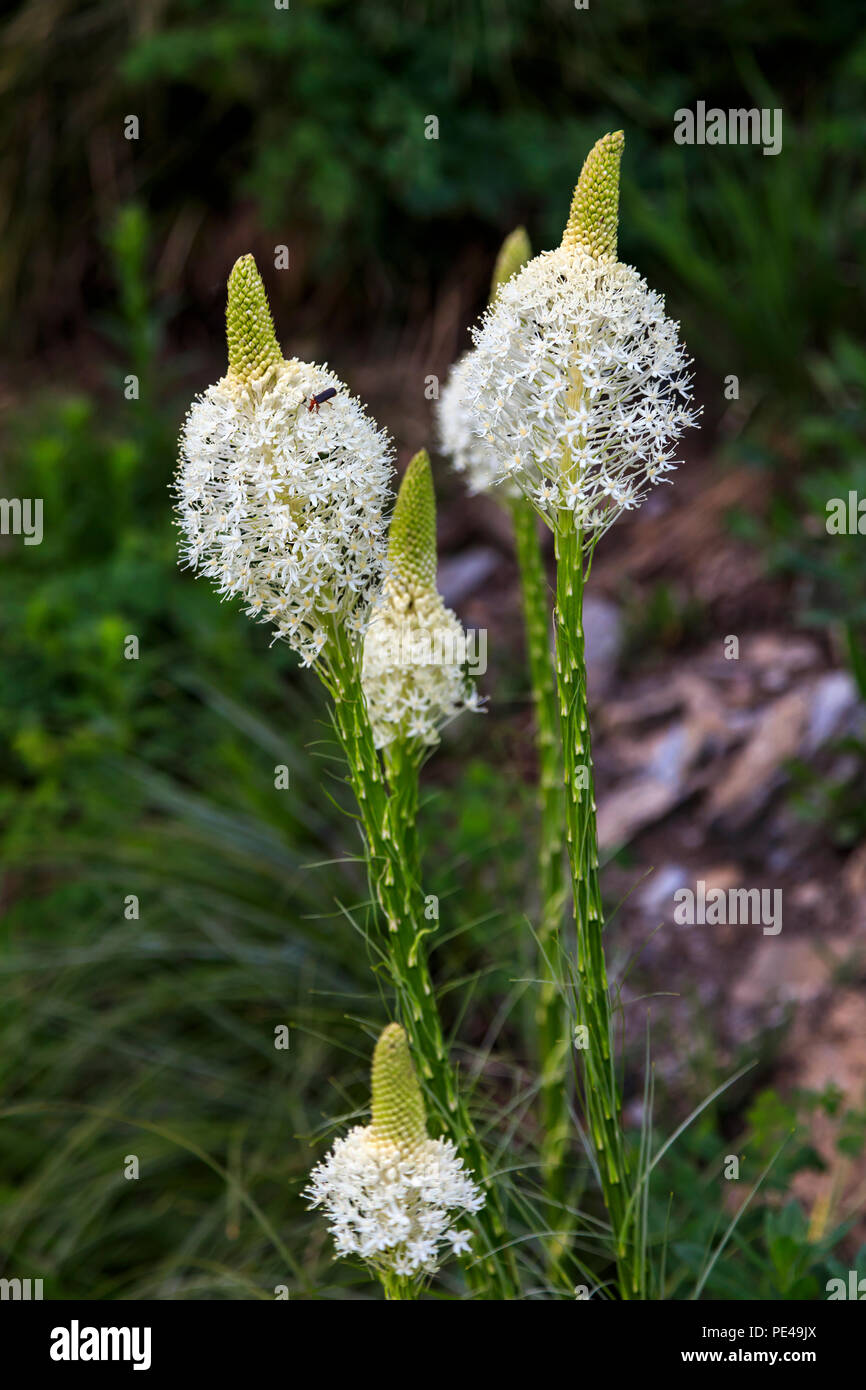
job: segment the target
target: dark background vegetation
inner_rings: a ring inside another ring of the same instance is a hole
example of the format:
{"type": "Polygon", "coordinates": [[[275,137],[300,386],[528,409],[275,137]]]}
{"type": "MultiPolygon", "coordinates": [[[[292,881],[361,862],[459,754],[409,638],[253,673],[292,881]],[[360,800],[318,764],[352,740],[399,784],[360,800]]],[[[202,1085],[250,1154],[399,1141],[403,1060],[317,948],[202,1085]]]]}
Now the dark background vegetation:
{"type": "MultiPolygon", "coordinates": [[[[677,1194],[668,1294],[683,1297],[711,1236],[793,1132],[704,1291],[718,1298],[822,1297],[828,1272],[854,1265],[863,1192],[864,984],[866,599],[862,537],[827,537],[825,501],[866,487],[862,326],[866,224],[866,46],[859,3],[617,1],[578,12],[567,0],[382,3],[294,0],[285,12],[262,0],[30,0],[4,19],[0,49],[1,494],[45,499],[44,544],[1,537],[0,823],[2,827],[0,1273],[46,1280],[46,1298],[270,1298],[280,1282],[300,1296],[368,1297],[364,1277],[331,1263],[323,1225],[297,1199],[320,1139],[364,1104],[368,1035],[386,1018],[361,930],[364,888],[351,825],[334,809],[319,689],[266,634],[176,568],[168,491],[179,424],[191,396],[222,372],[224,281],[237,254],[256,252],[286,351],[332,364],[396,436],[401,462],[433,436],[425,385],[464,349],[501,237],[522,220],[538,248],[556,244],[584,153],[606,129],[626,130],[620,252],[664,292],[694,356],[704,418],[674,488],[606,539],[596,579],[594,694],[609,898],[613,957],[628,977],[627,1117],[641,1123],[643,997],[651,994],[663,1132],[746,1060],[757,1064],[680,1142],[659,1182],[677,1194]],[[785,888],[785,931],[672,927],[672,889],[693,879],[785,888]],[[783,108],[784,149],[676,147],[672,113],[696,103],[783,108]],[[743,1155],[741,1195],[719,1199],[722,1157],[743,1155]],[[292,790],[274,791],[275,764],[290,764],[292,790]],[[291,1051],[274,1051],[274,1027],[291,1024],[291,1051]],[[727,634],[740,637],[741,662],[722,659],[727,634]],[[142,1179],[123,1178],[125,1155],[139,1155],[142,1179]],[[123,660],[125,635],[140,637],[140,659],[123,660]],[[127,374],[140,377],[140,400],[123,399],[127,374]],[[127,115],[139,116],[140,139],[123,139],[127,115]],[[427,115],[439,117],[439,141],[424,140],[427,115]],[[273,269],[277,245],[289,247],[289,270],[273,269]],[[123,917],[128,894],[140,898],[139,920],[123,917]]],[[[490,629],[489,715],[452,731],[427,772],[424,820],[430,887],[444,902],[443,946],[434,957],[445,1015],[493,1143],[531,1162],[533,848],[532,731],[509,529],[494,502],[467,502],[439,459],[443,590],[465,620],[490,629]]]]}

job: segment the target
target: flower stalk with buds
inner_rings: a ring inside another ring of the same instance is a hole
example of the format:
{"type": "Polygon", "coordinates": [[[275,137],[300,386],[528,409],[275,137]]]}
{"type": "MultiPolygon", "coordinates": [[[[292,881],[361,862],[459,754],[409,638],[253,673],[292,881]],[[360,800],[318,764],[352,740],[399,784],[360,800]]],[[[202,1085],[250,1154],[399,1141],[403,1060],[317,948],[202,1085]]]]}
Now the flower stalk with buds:
{"type": "Polygon", "coordinates": [[[616,1070],[611,1004],[602,937],[603,920],[587,700],[582,598],[597,541],[623,511],[632,510],[674,467],[673,444],[693,419],[687,358],[660,296],[649,289],[636,270],[617,261],[619,169],[624,139],[620,131],[599,140],[584,163],[560,248],[536,257],[503,287],[474,334],[475,348],[467,360],[464,389],[476,436],[496,455],[498,481],[518,487],[554,532],[557,569],[555,613],[556,669],[565,784],[567,839],[577,937],[574,967],[575,1039],[582,1064],[583,1100],[592,1152],[613,1229],[621,1297],[639,1293],[635,1224],[616,1070]]]}
{"type": "Polygon", "coordinates": [[[214,582],[222,596],[241,598],[250,617],[273,624],[276,637],[287,641],[308,666],[331,650],[336,629],[360,634],[380,580],[386,533],[385,512],[390,495],[392,445],[338,378],[325,367],[282,358],[262,283],[251,255],[235,264],[228,283],[227,328],[229,363],[227,374],[193,403],[183,428],[176,492],[183,557],[189,565],[214,582]],[[328,389],[336,392],[325,407],[310,410],[312,398],[328,389]]]}
{"type": "MultiPolygon", "coordinates": [[[[470,1115],[450,1066],[427,964],[427,939],[435,930],[437,915],[423,895],[415,822],[418,804],[420,769],[444,726],[461,710],[479,707],[467,670],[467,639],[456,616],[445,606],[436,589],[437,556],[435,499],[428,454],[422,450],[411,460],[402,479],[390,525],[385,582],[364,638],[360,696],[366,719],[368,757],[373,744],[380,749],[387,782],[387,837],[379,855],[387,871],[379,876],[377,892],[390,928],[387,943],[391,970],[414,1052],[436,1104],[440,1126],[452,1135],[470,1166],[485,1180],[486,1162],[470,1115]]],[[[496,1192],[491,1190],[488,1206],[478,1219],[489,1252],[505,1243],[504,1214],[496,1192]]],[[[487,1274],[497,1279],[500,1296],[512,1296],[516,1289],[513,1260],[506,1254],[486,1259],[487,1274]]],[[[371,801],[365,790],[358,798],[369,846],[378,844],[376,817],[370,815],[371,801]]]]}
{"type": "Polygon", "coordinates": [[[424,1281],[435,1273],[446,1254],[460,1255],[470,1249],[472,1232],[457,1225],[461,1215],[471,1216],[483,1209],[485,1198],[450,1140],[428,1136],[423,1094],[414,1069],[407,1034],[398,1023],[386,1026],[375,1047],[371,1075],[371,1125],[354,1127],[344,1138],[338,1139],[326,1159],[313,1170],[306,1193],[310,1206],[324,1209],[338,1256],[356,1256],[366,1261],[381,1279],[387,1299],[414,1299],[424,1281]]]}
{"type": "MultiPolygon", "coordinates": [[[[485,1160],[448,1057],[426,959],[425,936],[433,929],[426,915],[415,831],[420,762],[443,720],[472,699],[469,689],[457,690],[458,661],[430,670],[413,682],[412,672],[386,671],[374,635],[368,667],[373,722],[363,681],[364,639],[407,597],[421,625],[444,624],[455,636],[463,631],[435,594],[435,513],[426,455],[414,460],[394,514],[389,554],[384,511],[390,496],[391,445],[329,369],[282,358],[264,289],[251,256],[237,261],[229,280],[227,314],[229,365],[226,375],[192,404],[183,431],[175,489],[184,560],[214,582],[222,596],[240,596],[250,616],[269,622],[321,679],[331,698],[331,718],[346,760],[361,829],[372,898],[385,923],[380,946],[435,1116],[484,1182],[485,1160]]],[[[493,1286],[501,1298],[518,1292],[511,1262],[497,1253],[505,1234],[501,1207],[494,1196],[479,1218],[484,1248],[468,1275],[477,1289],[493,1286]]]]}
{"type": "MultiPolygon", "coordinates": [[[[427,916],[415,826],[421,758],[419,747],[399,742],[388,750],[383,771],[364,692],[359,655],[346,633],[339,633],[323,679],[332,695],[332,717],[348,766],[363,835],[371,892],[387,927],[380,945],[419,1069],[434,1106],[434,1123],[449,1135],[482,1181],[486,1181],[486,1160],[449,1060],[427,960],[426,939],[436,926],[427,916]]],[[[505,1240],[504,1216],[495,1192],[479,1217],[484,1253],[484,1267],[471,1265],[467,1273],[476,1290],[492,1283],[498,1297],[516,1296],[516,1279],[511,1262],[497,1253],[505,1240]]]]}
{"type": "MultiPolygon", "coordinates": [[[[560,753],[558,700],[551,654],[551,608],[549,587],[535,508],[512,479],[503,480],[496,446],[473,432],[473,417],[466,394],[466,380],[471,371],[471,353],[456,362],[440,398],[438,418],[441,445],[457,472],[465,477],[470,493],[484,493],[503,502],[511,515],[520,580],[535,725],[540,821],[538,853],[540,909],[537,930],[538,991],[536,1013],[542,1167],[545,1191],[551,1204],[551,1221],[559,1230],[549,1243],[552,1254],[558,1254],[566,1221],[564,1203],[568,1192],[564,1164],[571,1126],[569,1079],[571,1042],[567,1007],[555,976],[555,963],[560,951],[560,931],[568,888],[564,870],[565,818],[560,753]]],[[[531,247],[525,228],[517,227],[505,240],[498,255],[491,282],[490,303],[531,258],[531,247]]]]}
{"type": "Polygon", "coordinates": [[[428,454],[422,450],[411,460],[404,475],[390,525],[386,579],[364,639],[363,682],[377,746],[384,750],[386,764],[396,748],[411,749],[420,757],[438,742],[440,728],[463,709],[477,709],[477,699],[467,672],[470,655],[466,635],[454,613],[445,606],[436,588],[435,500],[428,454]]]}

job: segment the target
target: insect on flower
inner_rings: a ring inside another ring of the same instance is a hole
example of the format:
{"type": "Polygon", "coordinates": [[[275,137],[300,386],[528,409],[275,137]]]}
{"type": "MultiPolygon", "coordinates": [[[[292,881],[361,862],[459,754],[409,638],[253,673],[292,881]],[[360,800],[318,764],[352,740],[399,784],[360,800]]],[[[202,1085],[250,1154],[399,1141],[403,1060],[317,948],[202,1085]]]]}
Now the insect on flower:
{"type": "Polygon", "coordinates": [[[311,396],[308,408],[308,411],[318,411],[319,406],[337,395],[337,388],[330,387],[316,395],[311,396]]]}
{"type": "Polygon", "coordinates": [[[335,616],[354,633],[365,626],[367,611],[381,584],[386,552],[386,525],[383,514],[390,491],[392,445],[339,380],[323,367],[281,356],[263,284],[251,255],[237,261],[229,278],[226,317],[229,361],[227,374],[194,401],[182,430],[176,492],[183,555],[223,593],[243,599],[250,617],[273,624],[276,631],[308,665],[323,655],[323,634],[334,631],[335,616]],[[320,401],[335,398],[327,420],[327,442],[322,440],[323,425],[303,420],[311,396],[320,401]],[[323,446],[310,453],[315,440],[323,446]]]}

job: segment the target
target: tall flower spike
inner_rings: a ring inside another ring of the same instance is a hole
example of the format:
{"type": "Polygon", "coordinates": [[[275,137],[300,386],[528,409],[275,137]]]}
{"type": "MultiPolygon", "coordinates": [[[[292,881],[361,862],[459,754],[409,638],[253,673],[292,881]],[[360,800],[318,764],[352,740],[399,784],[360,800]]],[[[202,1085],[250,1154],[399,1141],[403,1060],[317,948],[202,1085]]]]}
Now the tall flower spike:
{"type": "Polygon", "coordinates": [[[229,372],[193,402],[183,427],[175,485],[183,560],[213,582],[223,596],[242,598],[249,616],[270,623],[308,665],[316,661],[340,624],[356,635],[364,631],[373,598],[381,586],[386,544],[384,510],[390,496],[391,444],[329,368],[282,358],[261,278],[250,255],[236,261],[228,283],[227,326],[229,372]]]}
{"type": "Polygon", "coordinates": [[[649,288],[635,269],[615,259],[619,166],[623,145],[622,131],[599,140],[584,163],[561,246],[534,258],[501,289],[473,333],[474,349],[464,361],[461,385],[469,426],[490,460],[491,481],[519,488],[553,529],[560,528],[563,514],[569,512],[585,546],[590,547],[622,512],[637,508],[650,490],[676,468],[674,446],[681,433],[695,422],[688,360],[675,323],[665,315],[663,298],[649,288]]]}
{"type": "Polygon", "coordinates": [[[344,1138],[338,1139],[328,1157],[313,1170],[305,1195],[311,1207],[324,1208],[338,1255],[355,1255],[367,1260],[386,1282],[393,1278],[414,1282],[437,1271],[444,1246],[457,1255],[469,1248],[471,1232],[455,1229],[456,1214],[477,1212],[484,1204],[484,1197],[449,1140],[427,1138],[423,1101],[403,1028],[392,1023],[383,1032],[375,1048],[372,1069],[372,1124],[354,1127],[344,1138]]]}
{"type": "Polygon", "coordinates": [[[388,560],[392,575],[391,581],[410,593],[435,586],[437,568],[435,499],[429,457],[425,449],[413,457],[406,469],[394,508],[389,533],[388,560]]]}
{"type": "Polygon", "coordinates": [[[374,1051],[371,1075],[372,1121],[369,1132],[372,1140],[410,1150],[426,1138],[426,1119],[423,1097],[411,1058],[407,1036],[401,1025],[392,1022],[381,1034],[374,1051]]]}
{"type": "Polygon", "coordinates": [[[436,546],[435,503],[429,457],[423,449],[412,459],[402,481],[391,522],[386,576],[380,599],[365,635],[362,680],[376,744],[381,749],[397,742],[415,742],[429,747],[438,743],[440,727],[463,709],[477,709],[477,699],[466,670],[469,657],[468,640],[456,615],[445,606],[436,588],[436,546]]]}
{"type": "Polygon", "coordinates": [[[620,165],[624,146],[624,134],[621,130],[604,135],[598,140],[586,158],[574,193],[569,216],[562,241],[562,246],[572,249],[580,247],[596,258],[616,260],[619,200],[620,165]]]}
{"type": "Polygon", "coordinates": [[[228,280],[226,318],[229,371],[245,384],[266,376],[271,369],[283,361],[263,283],[252,255],[246,254],[236,261],[228,280]]]}

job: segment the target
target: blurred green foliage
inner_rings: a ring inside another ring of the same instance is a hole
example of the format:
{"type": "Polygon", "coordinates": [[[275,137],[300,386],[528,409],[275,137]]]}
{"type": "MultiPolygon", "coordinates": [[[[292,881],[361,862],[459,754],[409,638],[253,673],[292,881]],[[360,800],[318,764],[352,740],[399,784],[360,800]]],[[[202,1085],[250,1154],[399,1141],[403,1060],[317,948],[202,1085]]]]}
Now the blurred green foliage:
{"type": "Polygon", "coordinates": [[[622,584],[624,630],[622,663],[633,670],[643,662],[658,660],[659,653],[668,653],[690,642],[700,640],[706,630],[707,616],[706,607],[692,594],[663,580],[651,585],[647,593],[639,591],[637,586],[622,584]]]}
{"type": "Polygon", "coordinates": [[[812,373],[827,405],[821,410],[807,407],[791,420],[787,435],[777,446],[769,445],[770,462],[783,474],[792,450],[799,464],[793,488],[777,490],[766,519],[737,517],[737,530],[763,548],[771,570],[794,580],[799,615],[805,624],[818,629],[836,629],[848,653],[863,696],[866,700],[866,586],[864,582],[863,537],[866,532],[866,512],[854,522],[864,530],[839,530],[830,523],[834,500],[842,500],[847,514],[850,494],[866,503],[866,349],[846,335],[838,334],[829,353],[814,362],[812,373]]]}
{"type": "MultiPolygon", "coordinates": [[[[666,1261],[669,1277],[665,1297],[680,1298],[708,1270],[702,1296],[722,1301],[816,1300],[826,1298],[826,1282],[839,1271],[833,1253],[846,1229],[811,1220],[801,1203],[790,1199],[791,1183],[798,1173],[824,1171],[825,1163],[802,1138],[808,1118],[818,1112],[839,1118],[838,1156],[861,1151],[866,1130],[863,1114],[851,1111],[841,1115],[839,1093],[830,1088],[824,1092],[797,1091],[785,1099],[772,1089],[761,1089],[752,1099],[734,1140],[723,1141],[726,1105],[697,1119],[663,1161],[655,1185],[654,1224],[672,1247],[666,1261]],[[709,1267],[707,1251],[716,1249],[731,1227],[724,1249],[728,1255],[709,1267]],[[730,1184],[729,1200],[720,1204],[716,1196],[720,1184],[730,1184]],[[731,1181],[729,1157],[739,1159],[739,1179],[731,1181]]],[[[853,1261],[857,1268],[866,1258],[865,1247],[853,1261]]]]}
{"type": "MultiPolygon", "coordinates": [[[[866,568],[863,555],[866,519],[857,513],[858,502],[866,502],[866,349],[842,332],[834,338],[829,351],[811,363],[811,375],[825,403],[822,409],[809,402],[789,419],[786,433],[759,441],[756,453],[779,479],[765,516],[737,514],[730,518],[735,533],[751,542],[764,558],[768,572],[789,582],[795,621],[827,640],[838,658],[848,663],[862,700],[866,702],[866,568]],[[849,514],[851,493],[854,497],[854,525],[865,530],[827,528],[839,502],[849,514]]],[[[866,831],[866,809],[861,795],[866,764],[866,744],[861,725],[833,742],[820,765],[798,759],[791,765],[792,803],[801,817],[820,827],[839,848],[848,851],[860,844],[866,831]]]]}
{"type": "Polygon", "coordinates": [[[403,320],[424,286],[431,295],[478,244],[479,303],[494,247],[518,220],[529,226],[537,246],[557,243],[574,181],[588,146],[604,129],[626,128],[621,252],[665,288],[701,366],[740,377],[743,394],[783,411],[803,396],[811,357],[827,347],[832,330],[859,324],[866,257],[866,198],[861,159],[866,137],[866,41],[858,0],[843,0],[821,11],[776,0],[700,0],[685,7],[673,0],[627,0],[577,11],[571,1],[425,0],[359,6],[343,0],[296,0],[284,11],[255,0],[172,0],[156,7],[143,0],[121,7],[75,0],[29,0],[7,24],[0,114],[21,133],[0,161],[0,205],[7,218],[1,300],[27,310],[24,332],[58,331],[100,282],[97,215],[134,196],[149,206],[158,242],[199,297],[214,247],[242,206],[251,204],[270,237],[293,251],[291,297],[331,285],[329,321],[370,312],[403,320]],[[673,144],[674,112],[700,100],[711,105],[783,109],[783,153],[765,158],[758,147],[684,147],[673,144]],[[139,140],[123,139],[123,119],[132,112],[141,120],[139,140]],[[430,115],[438,118],[438,139],[424,138],[430,115]],[[85,89],[76,75],[79,62],[94,76],[85,89]]]}

